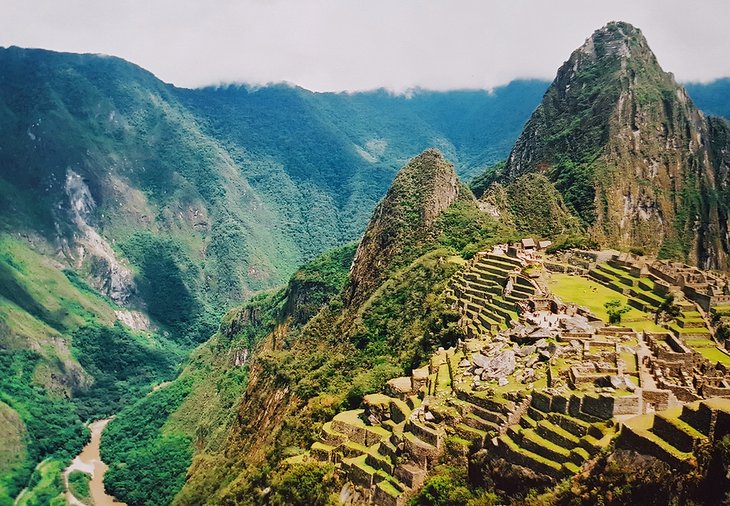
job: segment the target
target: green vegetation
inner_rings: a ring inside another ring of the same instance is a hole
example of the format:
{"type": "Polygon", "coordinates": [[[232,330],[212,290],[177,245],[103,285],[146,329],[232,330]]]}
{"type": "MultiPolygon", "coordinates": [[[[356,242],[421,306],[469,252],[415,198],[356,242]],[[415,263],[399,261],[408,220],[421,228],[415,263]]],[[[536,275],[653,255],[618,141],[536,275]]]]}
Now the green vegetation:
{"type": "Polygon", "coordinates": [[[102,438],[102,458],[109,466],[105,479],[105,486],[111,494],[132,506],[150,506],[170,503],[173,497],[183,484],[186,471],[192,459],[192,441],[187,435],[165,430],[165,421],[183,402],[191,390],[191,380],[181,380],[151,394],[136,404],[126,408],[108,424],[102,438]]]}
{"type": "Polygon", "coordinates": [[[331,492],[333,486],[336,482],[334,476],[334,466],[330,464],[309,463],[305,464],[295,464],[275,474],[272,478],[272,488],[275,492],[271,495],[270,504],[279,506],[294,505],[304,505],[321,506],[337,504],[336,499],[331,492]]]}
{"type": "Polygon", "coordinates": [[[62,473],[65,466],[65,461],[51,458],[43,461],[37,466],[28,482],[27,488],[18,498],[14,504],[18,506],[63,506],[67,505],[64,490],[64,486],[62,473]]]}
{"type": "Polygon", "coordinates": [[[53,397],[43,390],[34,385],[33,378],[41,357],[32,351],[10,352],[0,351],[0,400],[17,413],[24,424],[27,436],[25,440],[27,459],[23,464],[19,462],[0,476],[0,485],[8,491],[11,497],[22,489],[30,476],[34,465],[44,459],[51,457],[50,461],[58,461],[60,465],[72,458],[83,446],[88,438],[88,430],[82,424],[71,403],[64,399],[53,397]]]}
{"type": "Polygon", "coordinates": [[[148,303],[148,313],[156,320],[170,328],[175,339],[186,344],[202,342],[211,335],[222,315],[210,308],[202,295],[202,287],[198,287],[200,274],[198,266],[190,260],[182,246],[173,240],[159,237],[147,232],[137,232],[119,246],[122,251],[139,268],[138,283],[141,295],[148,303]]]}
{"type": "MultiPolygon", "coordinates": [[[[584,277],[559,273],[550,273],[549,286],[551,292],[566,302],[574,302],[589,309],[594,314],[605,322],[609,322],[609,315],[604,304],[612,300],[619,300],[622,305],[627,305],[628,297],[623,296],[603,285],[584,277]]],[[[663,332],[667,330],[654,323],[653,319],[648,314],[631,307],[622,317],[622,323],[626,326],[633,328],[638,331],[643,330],[658,332],[663,332]]]]}
{"type": "Polygon", "coordinates": [[[624,314],[628,313],[632,309],[628,306],[624,306],[620,300],[614,299],[604,303],[604,307],[608,316],[608,324],[620,324],[622,318],[624,314]]]}
{"type": "Polygon", "coordinates": [[[95,379],[92,388],[77,393],[74,398],[79,416],[85,420],[91,420],[108,417],[116,413],[123,407],[138,399],[148,392],[151,385],[173,379],[175,372],[174,362],[177,357],[173,348],[169,345],[162,347],[157,343],[164,343],[163,338],[135,335],[117,322],[113,327],[104,327],[97,325],[90,325],[77,330],[73,335],[73,346],[80,364],[95,379]]]}
{"type": "Polygon", "coordinates": [[[91,497],[90,487],[91,475],[81,471],[75,470],[68,475],[68,484],[69,490],[72,494],[75,497],[88,506],[94,506],[93,500],[91,497]]]}
{"type": "Polygon", "coordinates": [[[496,506],[504,502],[495,494],[479,488],[475,488],[468,483],[465,469],[453,466],[439,466],[434,474],[425,483],[423,487],[413,499],[407,505],[412,506],[496,506]]]}
{"type": "Polygon", "coordinates": [[[553,237],[577,232],[579,228],[578,222],[570,213],[566,207],[560,194],[546,176],[536,173],[521,176],[507,186],[508,201],[511,214],[519,231],[523,233],[532,233],[544,237],[553,237]]]}

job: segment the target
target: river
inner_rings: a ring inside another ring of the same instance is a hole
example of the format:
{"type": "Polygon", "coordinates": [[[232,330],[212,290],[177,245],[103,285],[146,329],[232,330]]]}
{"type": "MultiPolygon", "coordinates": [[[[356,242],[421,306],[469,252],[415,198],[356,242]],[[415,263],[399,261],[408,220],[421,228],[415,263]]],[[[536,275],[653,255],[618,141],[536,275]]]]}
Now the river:
{"type": "Polygon", "coordinates": [[[90,482],[90,493],[95,506],[126,506],[125,504],[117,501],[105,492],[103,482],[103,478],[108,466],[101,461],[100,450],[100,441],[102,432],[111,418],[108,419],[98,420],[90,424],[91,436],[90,442],[86,445],[78,456],[73,460],[71,464],[64,472],[64,480],[66,484],[66,495],[68,503],[73,506],[86,506],[68,491],[68,476],[72,471],[77,470],[90,474],[92,478],[90,482]]]}

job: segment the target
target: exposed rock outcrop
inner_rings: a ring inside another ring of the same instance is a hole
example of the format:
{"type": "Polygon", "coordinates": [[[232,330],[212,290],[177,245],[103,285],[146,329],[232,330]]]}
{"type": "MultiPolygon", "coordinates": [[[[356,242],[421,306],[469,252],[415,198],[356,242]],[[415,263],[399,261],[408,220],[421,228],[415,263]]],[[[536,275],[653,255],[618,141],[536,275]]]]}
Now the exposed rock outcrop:
{"type": "Polygon", "coordinates": [[[351,269],[349,286],[346,293],[348,303],[363,301],[367,296],[382,280],[384,274],[407,257],[432,234],[438,216],[460,197],[474,199],[470,192],[461,185],[452,166],[437,150],[429,149],[409,162],[398,174],[385,197],[377,206],[356,252],[351,269]]]}
{"type": "MultiPolygon", "coordinates": [[[[80,175],[70,169],[66,173],[65,188],[65,193],[68,199],[67,219],[75,226],[71,239],[64,238],[64,234],[59,234],[63,253],[79,268],[84,264],[88,267],[89,275],[89,280],[92,286],[118,303],[125,304],[136,291],[132,271],[118,259],[110,245],[91,224],[93,220],[93,212],[96,207],[96,203],[88,186],[80,175]]],[[[60,231],[61,227],[58,223],[56,228],[60,231]]]]}

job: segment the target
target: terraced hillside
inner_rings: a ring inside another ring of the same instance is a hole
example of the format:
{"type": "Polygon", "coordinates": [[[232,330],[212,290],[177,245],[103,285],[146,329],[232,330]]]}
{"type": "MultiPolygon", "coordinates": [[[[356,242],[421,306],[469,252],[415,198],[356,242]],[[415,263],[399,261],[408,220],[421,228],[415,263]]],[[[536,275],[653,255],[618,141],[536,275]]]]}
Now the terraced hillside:
{"type": "Polygon", "coordinates": [[[521,466],[557,479],[576,474],[583,463],[602,449],[608,446],[615,434],[614,424],[609,420],[602,419],[586,411],[591,402],[576,396],[568,398],[533,392],[531,403],[526,413],[520,418],[519,425],[510,426],[507,432],[493,441],[492,458],[502,458],[512,465],[521,466]]]}
{"type": "Polygon", "coordinates": [[[508,328],[511,321],[517,321],[518,317],[516,303],[534,295],[536,290],[532,282],[521,274],[524,265],[521,260],[503,255],[498,255],[491,253],[478,253],[468,268],[452,281],[447,298],[462,314],[461,324],[468,336],[475,338],[487,335],[494,335],[500,330],[508,328]]]}
{"type": "Polygon", "coordinates": [[[702,445],[719,440],[730,433],[730,399],[713,398],[688,404],[658,413],[645,415],[628,420],[622,425],[620,433],[616,441],[616,448],[634,450],[647,455],[651,455],[670,464],[673,468],[688,471],[697,464],[696,452],[702,445]]]}
{"type": "Polygon", "coordinates": [[[612,260],[605,263],[599,263],[589,270],[589,276],[605,286],[628,297],[628,305],[648,313],[656,313],[670,294],[674,297],[674,304],[679,307],[679,312],[673,320],[665,327],[691,349],[699,353],[705,358],[713,363],[719,362],[730,365],[730,356],[719,350],[710,330],[705,316],[701,311],[699,306],[685,297],[679,289],[668,290],[668,286],[650,272],[638,272],[636,268],[612,260]]]}

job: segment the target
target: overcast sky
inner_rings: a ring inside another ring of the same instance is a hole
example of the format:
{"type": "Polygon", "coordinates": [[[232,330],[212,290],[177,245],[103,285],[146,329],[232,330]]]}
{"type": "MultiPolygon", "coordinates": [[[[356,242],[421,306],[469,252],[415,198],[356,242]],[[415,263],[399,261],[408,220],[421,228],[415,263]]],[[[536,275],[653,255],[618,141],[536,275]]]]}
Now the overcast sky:
{"type": "Polygon", "coordinates": [[[63,51],[101,53],[122,57],[149,70],[163,80],[179,86],[193,87],[224,82],[264,83],[286,81],[317,91],[362,90],[384,87],[398,92],[417,87],[441,90],[459,88],[491,88],[517,78],[553,78],[557,67],[596,29],[610,20],[625,20],[642,29],[665,70],[674,72],[680,81],[705,81],[730,75],[730,0],[499,0],[411,0],[0,0],[0,45],[45,48],[63,51]]]}

